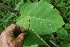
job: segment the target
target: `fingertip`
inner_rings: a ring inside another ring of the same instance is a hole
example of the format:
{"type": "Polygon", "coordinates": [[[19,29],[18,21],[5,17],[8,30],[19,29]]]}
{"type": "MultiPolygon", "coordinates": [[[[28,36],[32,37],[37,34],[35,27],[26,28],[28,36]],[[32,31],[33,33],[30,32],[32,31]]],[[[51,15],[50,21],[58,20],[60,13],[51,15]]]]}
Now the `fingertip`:
{"type": "Polygon", "coordinates": [[[15,24],[11,24],[11,26],[13,25],[17,25],[15,24]]]}
{"type": "Polygon", "coordinates": [[[24,38],[26,34],[27,33],[21,33],[18,37],[22,39],[24,39],[24,38]]]}
{"type": "Polygon", "coordinates": [[[13,30],[16,26],[16,24],[12,24],[5,29],[7,30],[13,30]]]}
{"type": "Polygon", "coordinates": [[[26,34],[27,33],[21,33],[17,38],[18,41],[20,41],[24,40],[24,38],[26,34]]]}
{"type": "Polygon", "coordinates": [[[12,27],[10,28],[15,27],[16,27],[16,24],[12,24],[9,26],[7,27],[12,27]]]}

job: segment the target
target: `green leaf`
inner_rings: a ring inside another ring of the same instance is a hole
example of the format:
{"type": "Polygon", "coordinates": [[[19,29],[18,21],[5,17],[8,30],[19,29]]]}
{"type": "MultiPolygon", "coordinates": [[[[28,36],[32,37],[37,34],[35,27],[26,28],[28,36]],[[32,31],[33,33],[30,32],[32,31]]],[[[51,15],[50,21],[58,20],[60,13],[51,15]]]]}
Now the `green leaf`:
{"type": "Polygon", "coordinates": [[[21,5],[24,4],[24,1],[22,0],[19,2],[18,3],[16,6],[15,10],[19,11],[21,5]]]}
{"type": "Polygon", "coordinates": [[[70,43],[66,41],[62,41],[64,42],[60,42],[61,46],[62,47],[70,47],[70,43]]]}
{"type": "Polygon", "coordinates": [[[13,1],[11,0],[4,0],[7,1],[13,1]]]}
{"type": "Polygon", "coordinates": [[[62,2],[56,5],[59,7],[65,7],[66,5],[66,3],[62,2]]]}
{"type": "Polygon", "coordinates": [[[62,0],[53,0],[56,2],[60,2],[62,0]]]}
{"type": "MultiPolygon", "coordinates": [[[[66,15],[70,16],[68,15],[70,15],[70,11],[68,11],[66,15]]],[[[70,6],[69,7],[70,9],[70,6]]]]}
{"type": "Polygon", "coordinates": [[[49,3],[51,3],[52,0],[43,0],[49,3]]]}
{"type": "Polygon", "coordinates": [[[70,22],[70,18],[68,18],[69,24],[70,22]]]}
{"type": "Polygon", "coordinates": [[[65,29],[70,29],[70,24],[65,24],[65,29]]]}
{"type": "Polygon", "coordinates": [[[27,4],[29,3],[27,3],[21,7],[20,12],[22,16],[20,16],[17,20],[17,24],[23,26],[25,28],[29,28],[29,23],[30,25],[30,29],[34,30],[34,31],[40,35],[50,34],[51,33],[56,31],[56,29],[57,31],[59,27],[60,28],[64,23],[62,18],[59,14],[59,13],[55,8],[54,10],[52,5],[47,3],[48,2],[42,1],[39,2],[27,4]],[[30,21],[29,22],[29,20],[30,20],[30,21]]]}
{"type": "Polygon", "coordinates": [[[57,33],[57,37],[61,39],[67,39],[68,38],[68,34],[66,30],[63,28],[59,28],[61,29],[58,29],[57,33]]]}
{"type": "Polygon", "coordinates": [[[27,46],[35,45],[36,44],[41,45],[45,45],[49,47],[49,46],[38,34],[31,30],[27,30],[27,34],[25,40],[24,41],[24,45],[27,46]]]}
{"type": "Polygon", "coordinates": [[[36,45],[26,46],[25,45],[22,47],[39,47],[39,45],[35,44],[36,45]]]}

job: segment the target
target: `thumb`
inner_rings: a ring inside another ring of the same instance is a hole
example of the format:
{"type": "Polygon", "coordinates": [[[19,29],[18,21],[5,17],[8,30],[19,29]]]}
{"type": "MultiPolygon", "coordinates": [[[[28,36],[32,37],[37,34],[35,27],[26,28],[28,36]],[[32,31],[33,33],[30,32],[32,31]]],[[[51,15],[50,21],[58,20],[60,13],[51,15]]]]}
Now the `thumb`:
{"type": "Polygon", "coordinates": [[[26,33],[21,33],[17,38],[18,43],[19,42],[23,41],[26,33]]]}

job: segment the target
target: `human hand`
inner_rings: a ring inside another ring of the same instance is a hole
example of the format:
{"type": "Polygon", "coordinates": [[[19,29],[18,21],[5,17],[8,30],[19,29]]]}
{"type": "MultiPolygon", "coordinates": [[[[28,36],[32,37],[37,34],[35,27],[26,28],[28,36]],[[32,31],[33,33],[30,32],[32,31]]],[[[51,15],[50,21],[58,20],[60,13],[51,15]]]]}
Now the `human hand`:
{"type": "Polygon", "coordinates": [[[23,38],[24,40],[25,33],[21,33],[21,31],[24,31],[24,28],[20,26],[13,24],[8,27],[1,33],[0,38],[0,47],[22,47],[23,43],[23,38]],[[16,33],[17,36],[15,36],[16,33]]]}

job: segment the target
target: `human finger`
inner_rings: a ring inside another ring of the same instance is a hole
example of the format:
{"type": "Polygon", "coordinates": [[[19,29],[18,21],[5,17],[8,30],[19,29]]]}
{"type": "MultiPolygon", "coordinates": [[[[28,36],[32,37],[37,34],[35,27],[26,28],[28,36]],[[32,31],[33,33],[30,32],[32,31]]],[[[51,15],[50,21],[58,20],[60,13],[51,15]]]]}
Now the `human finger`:
{"type": "Polygon", "coordinates": [[[27,33],[22,33],[15,39],[19,42],[22,42],[23,41],[26,34],[27,33]]]}

